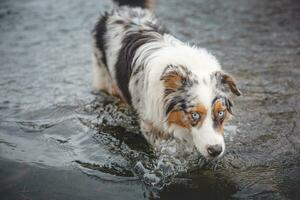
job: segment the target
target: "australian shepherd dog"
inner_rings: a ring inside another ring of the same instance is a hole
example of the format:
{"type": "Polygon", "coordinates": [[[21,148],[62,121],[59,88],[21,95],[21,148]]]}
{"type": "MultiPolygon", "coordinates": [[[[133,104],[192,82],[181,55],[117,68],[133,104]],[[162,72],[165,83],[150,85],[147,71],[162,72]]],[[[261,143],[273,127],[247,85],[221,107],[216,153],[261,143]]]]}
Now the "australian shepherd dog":
{"type": "Polygon", "coordinates": [[[224,134],[224,123],[232,114],[232,102],[229,97],[231,92],[237,96],[242,95],[232,76],[223,71],[217,59],[205,49],[190,45],[179,40],[168,32],[147,7],[147,1],[131,1],[138,2],[136,7],[122,5],[125,1],[118,0],[119,6],[115,7],[112,11],[101,16],[92,33],[93,37],[94,77],[94,86],[96,90],[103,91],[121,98],[133,107],[139,115],[141,131],[148,142],[153,145],[159,145],[163,140],[172,139],[190,146],[194,146],[206,159],[218,158],[225,152],[224,134]]]}

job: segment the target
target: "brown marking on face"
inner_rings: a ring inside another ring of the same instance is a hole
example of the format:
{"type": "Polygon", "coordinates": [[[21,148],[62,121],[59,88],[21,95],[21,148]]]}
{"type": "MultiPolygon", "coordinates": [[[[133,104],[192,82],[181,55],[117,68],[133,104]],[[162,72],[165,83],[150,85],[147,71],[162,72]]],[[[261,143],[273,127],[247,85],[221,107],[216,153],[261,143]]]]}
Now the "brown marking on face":
{"type": "Polygon", "coordinates": [[[173,123],[188,129],[190,130],[192,127],[192,126],[189,122],[189,121],[186,116],[184,112],[182,111],[175,110],[177,111],[172,111],[169,116],[168,119],[168,121],[169,125],[173,123]]]}
{"type": "Polygon", "coordinates": [[[187,112],[176,110],[171,112],[168,118],[168,121],[169,125],[173,123],[178,125],[184,128],[186,128],[190,130],[193,126],[194,127],[200,128],[206,116],[207,110],[204,105],[200,104],[197,105],[197,106],[190,108],[189,108],[187,112]],[[198,120],[194,120],[192,117],[192,113],[193,113],[195,112],[199,113],[200,117],[198,120]]]}
{"type": "Polygon", "coordinates": [[[224,131],[224,122],[229,116],[229,114],[224,103],[221,99],[219,99],[214,103],[212,111],[213,111],[212,115],[215,125],[215,127],[218,132],[223,133],[224,131]],[[220,111],[224,111],[224,117],[222,118],[219,117],[219,113],[220,111]]]}

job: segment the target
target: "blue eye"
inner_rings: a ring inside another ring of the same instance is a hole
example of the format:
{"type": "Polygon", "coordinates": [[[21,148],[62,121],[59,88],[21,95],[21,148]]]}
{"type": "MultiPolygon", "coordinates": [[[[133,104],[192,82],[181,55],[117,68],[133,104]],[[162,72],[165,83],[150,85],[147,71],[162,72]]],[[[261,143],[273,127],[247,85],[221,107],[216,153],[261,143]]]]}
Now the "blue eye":
{"type": "Polygon", "coordinates": [[[193,120],[195,120],[195,121],[200,119],[200,114],[197,112],[192,112],[191,115],[193,120]]]}
{"type": "Polygon", "coordinates": [[[223,111],[219,111],[218,116],[218,117],[222,119],[224,116],[225,112],[222,110],[223,111]]]}

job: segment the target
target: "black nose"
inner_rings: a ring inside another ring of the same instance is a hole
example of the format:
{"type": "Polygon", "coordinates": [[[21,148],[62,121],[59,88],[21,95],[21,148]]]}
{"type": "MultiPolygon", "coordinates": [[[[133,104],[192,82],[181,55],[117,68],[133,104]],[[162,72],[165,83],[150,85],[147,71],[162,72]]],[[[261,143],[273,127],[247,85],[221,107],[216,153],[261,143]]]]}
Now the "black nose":
{"type": "Polygon", "coordinates": [[[209,147],[208,145],[207,151],[210,156],[215,157],[221,154],[222,152],[222,146],[220,145],[210,145],[209,147]]]}

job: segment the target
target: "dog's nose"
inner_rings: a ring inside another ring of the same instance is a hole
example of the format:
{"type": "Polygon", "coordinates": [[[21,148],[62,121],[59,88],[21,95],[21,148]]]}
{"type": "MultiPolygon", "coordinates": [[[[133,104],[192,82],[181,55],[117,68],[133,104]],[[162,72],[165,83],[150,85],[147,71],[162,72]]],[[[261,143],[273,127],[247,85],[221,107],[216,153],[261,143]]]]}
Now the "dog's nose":
{"type": "Polygon", "coordinates": [[[217,144],[216,145],[212,145],[208,146],[207,150],[208,154],[212,157],[215,157],[221,154],[222,152],[222,146],[217,144]]]}

